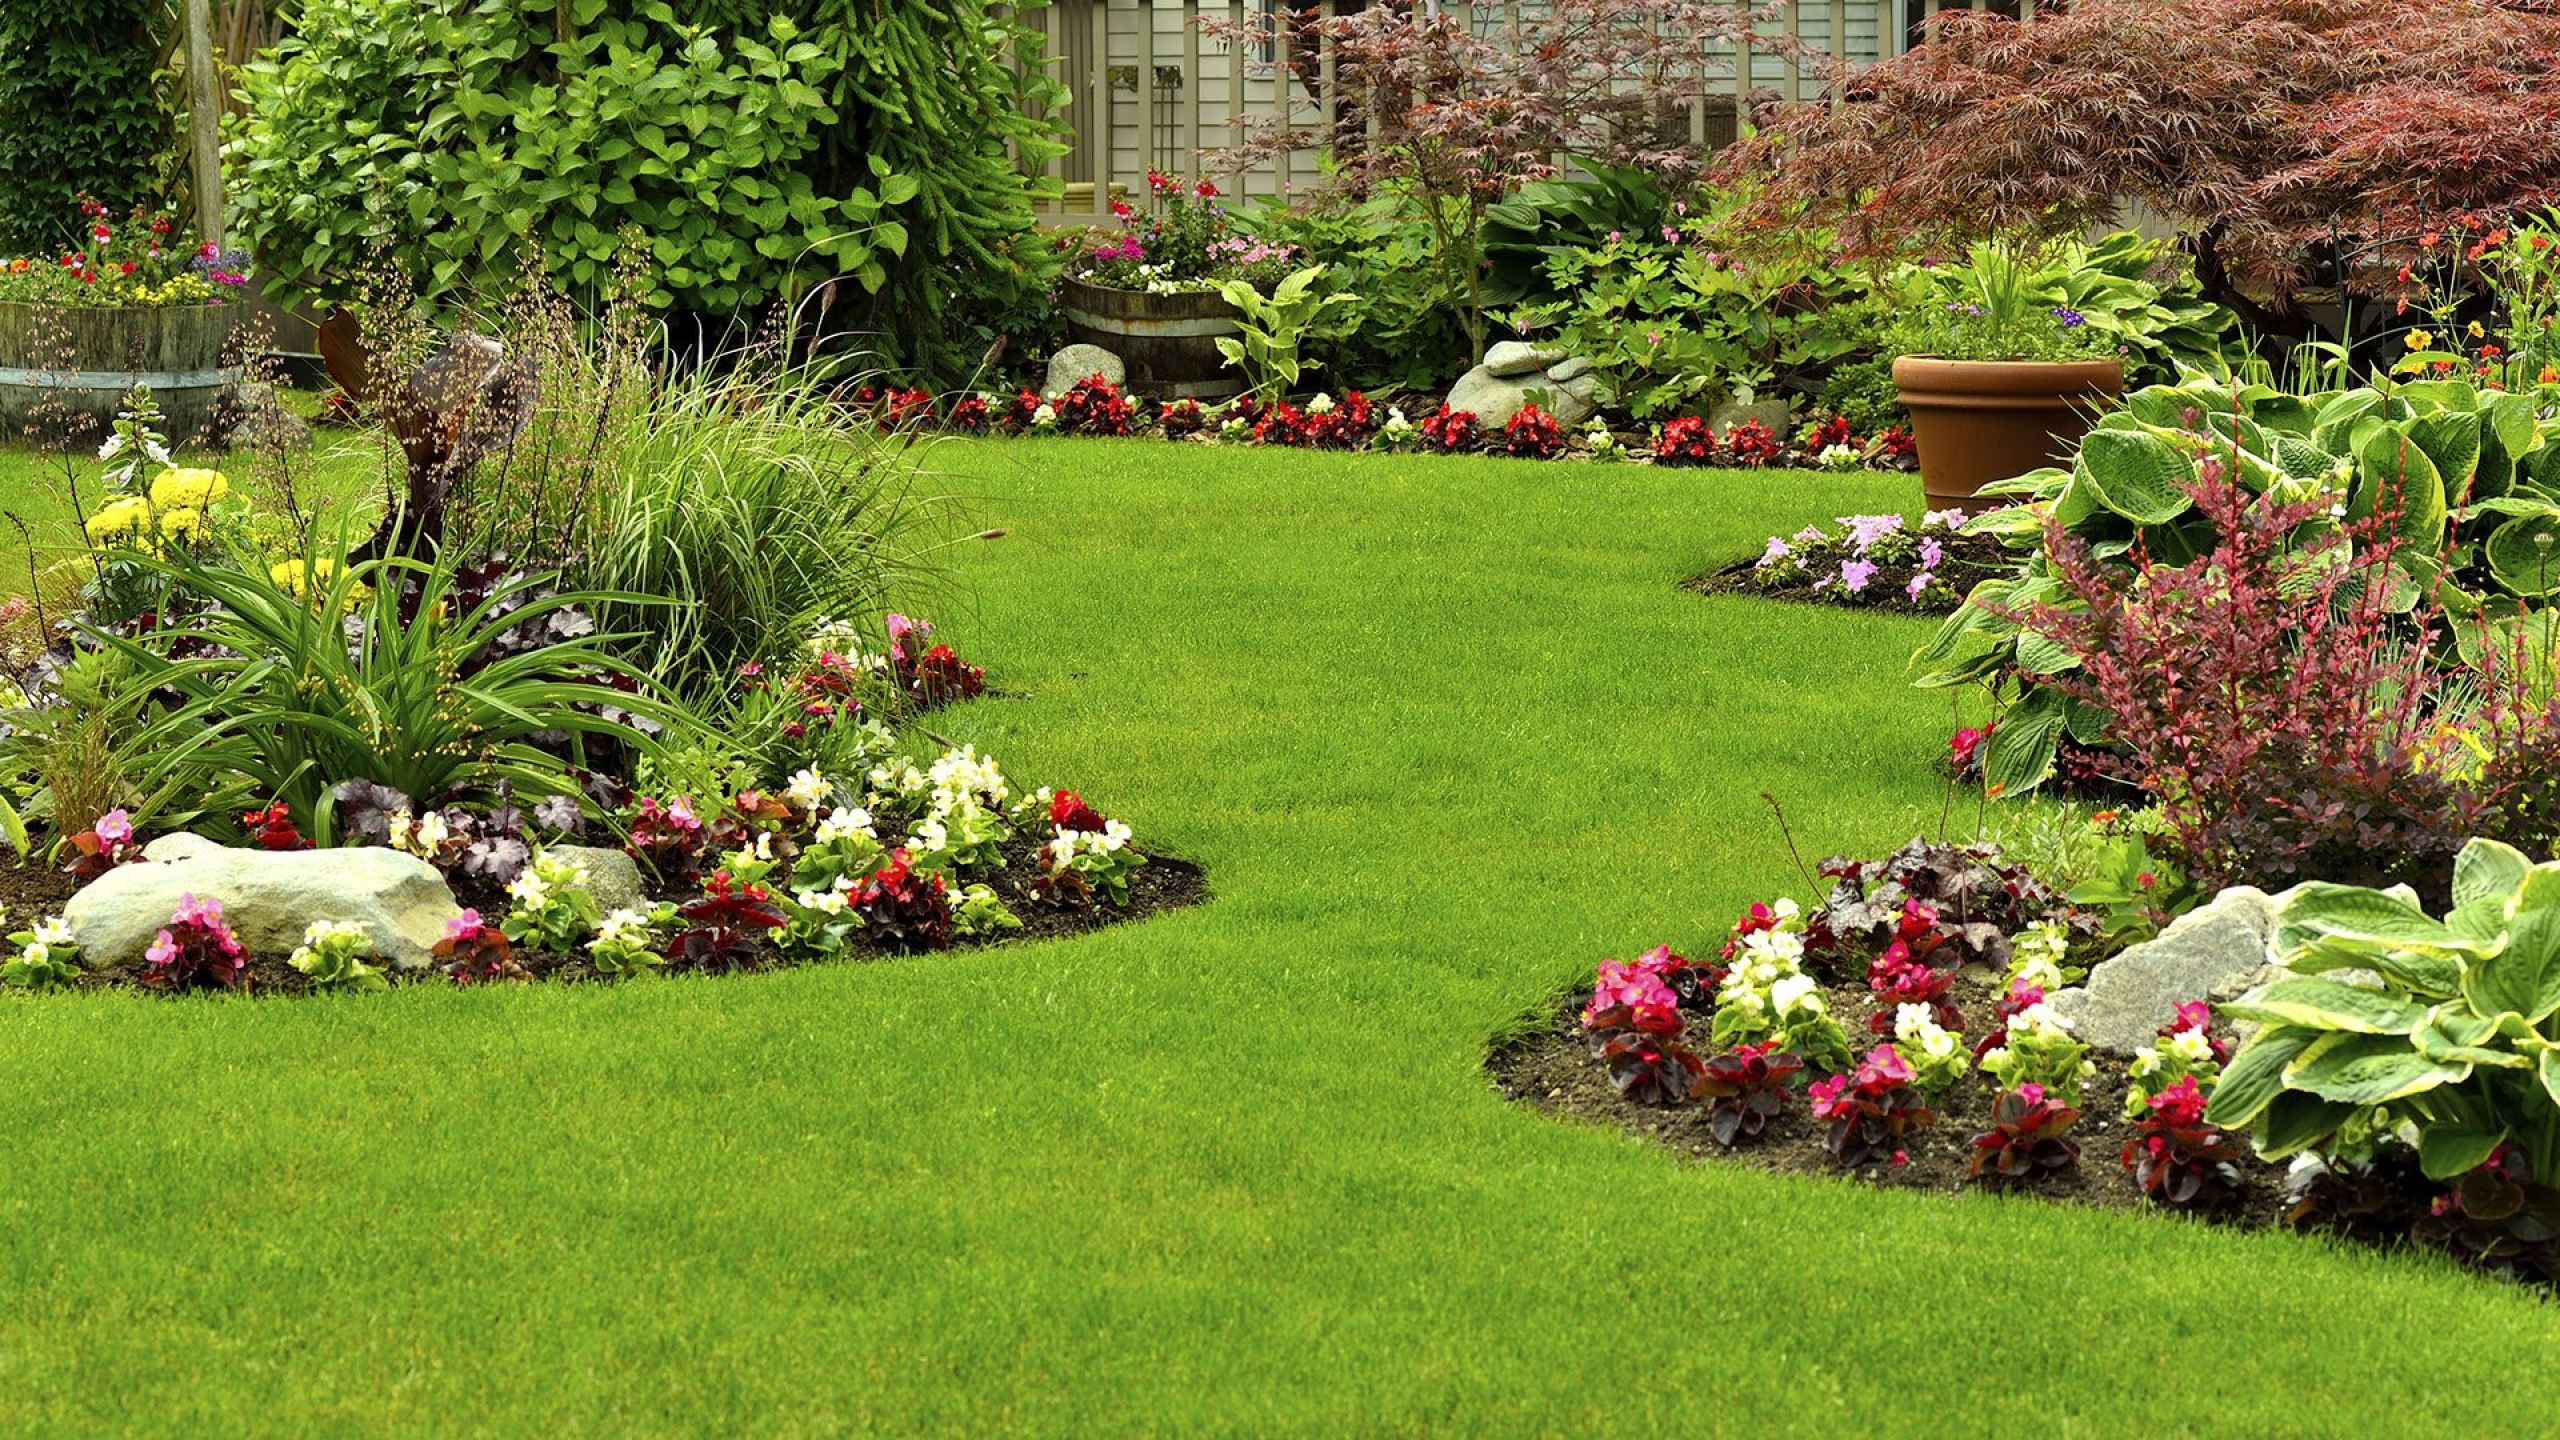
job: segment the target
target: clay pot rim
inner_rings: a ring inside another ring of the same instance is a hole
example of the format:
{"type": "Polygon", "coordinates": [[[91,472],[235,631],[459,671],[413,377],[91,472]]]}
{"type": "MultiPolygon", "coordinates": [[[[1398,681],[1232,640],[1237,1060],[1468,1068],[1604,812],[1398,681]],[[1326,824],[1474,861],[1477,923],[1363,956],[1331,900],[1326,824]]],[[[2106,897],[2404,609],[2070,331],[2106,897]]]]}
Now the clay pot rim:
{"type": "Polygon", "coordinates": [[[1925,354],[1897,356],[1891,371],[1898,386],[1947,386],[1976,391],[2048,392],[2061,387],[2076,388],[2090,381],[2107,381],[2120,388],[2123,376],[2123,361],[2112,357],[2081,360],[1963,360],[1925,354]]]}

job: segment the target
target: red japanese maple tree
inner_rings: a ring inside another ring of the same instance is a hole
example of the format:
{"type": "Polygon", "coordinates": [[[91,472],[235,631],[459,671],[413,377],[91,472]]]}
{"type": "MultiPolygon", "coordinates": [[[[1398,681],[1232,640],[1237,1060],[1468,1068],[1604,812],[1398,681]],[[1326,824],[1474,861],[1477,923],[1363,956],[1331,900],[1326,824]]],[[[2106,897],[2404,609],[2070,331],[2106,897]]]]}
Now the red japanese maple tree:
{"type": "Polygon", "coordinates": [[[1993,233],[2063,235],[2122,220],[2133,204],[2173,217],[2188,233],[2205,284],[2261,324],[2280,323],[2297,288],[2341,278],[2317,273],[2333,235],[2384,241],[2465,216],[2504,217],[2560,198],[2560,5],[2543,0],[2045,0],[2029,24],[1971,11],[1945,12],[1922,47],[1843,77],[1845,103],[1794,106],[1728,156],[1729,174],[1767,178],[1760,202],[1772,216],[1806,205],[1869,253],[1954,244],[1993,233]]]}

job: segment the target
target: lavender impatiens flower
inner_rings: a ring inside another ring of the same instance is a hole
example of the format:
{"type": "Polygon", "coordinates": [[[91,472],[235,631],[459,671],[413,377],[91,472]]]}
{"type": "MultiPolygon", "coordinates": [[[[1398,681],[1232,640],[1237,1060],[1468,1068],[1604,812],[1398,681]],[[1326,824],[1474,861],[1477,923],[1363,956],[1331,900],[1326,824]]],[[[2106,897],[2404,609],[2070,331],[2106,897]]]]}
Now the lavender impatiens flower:
{"type": "Polygon", "coordinates": [[[1878,514],[1874,515],[1856,515],[1840,517],[1840,522],[1848,529],[1848,539],[1853,552],[1863,556],[1879,541],[1902,530],[1903,520],[1899,514],[1878,514]]]}
{"type": "Polygon", "coordinates": [[[1852,559],[1842,565],[1839,578],[1844,593],[1859,594],[1874,577],[1878,567],[1870,561],[1852,559]]]}

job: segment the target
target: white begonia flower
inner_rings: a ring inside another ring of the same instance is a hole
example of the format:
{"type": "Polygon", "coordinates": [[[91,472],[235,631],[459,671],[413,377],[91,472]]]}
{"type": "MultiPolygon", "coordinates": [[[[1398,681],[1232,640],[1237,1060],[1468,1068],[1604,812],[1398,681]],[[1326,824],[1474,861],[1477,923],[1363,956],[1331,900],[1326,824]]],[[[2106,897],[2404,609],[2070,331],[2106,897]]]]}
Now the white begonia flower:
{"type": "Polygon", "coordinates": [[[2182,1031],[2167,1038],[2167,1049],[2192,1067],[2211,1061],[2212,1057],[2211,1043],[2207,1035],[2199,1031],[2182,1031]]]}
{"type": "Polygon", "coordinates": [[[417,819],[413,829],[413,837],[416,848],[422,853],[430,853],[440,848],[449,837],[449,831],[439,812],[430,811],[417,819]]]}
{"type": "Polygon", "coordinates": [[[923,854],[937,853],[947,849],[949,842],[948,828],[939,817],[928,816],[920,822],[914,833],[909,837],[908,848],[923,854]]]}
{"type": "Polygon", "coordinates": [[[2024,1009],[2009,1021],[2008,1028],[2013,1033],[2021,1031],[2043,1032],[2059,1038],[2070,1038],[2073,1024],[2048,1004],[2041,1001],[2024,1009]]]}
{"type": "Polygon", "coordinates": [[[2021,953],[2013,958],[2009,976],[2014,980],[2021,980],[2041,990],[2049,992],[2061,988],[2065,983],[2058,965],[2044,955],[2021,953]]]}
{"type": "Polygon", "coordinates": [[[1116,819],[1109,819],[1096,837],[1093,847],[1102,852],[1116,852],[1128,844],[1132,837],[1132,831],[1125,823],[1116,819]]]}
{"type": "Polygon", "coordinates": [[[22,946],[19,957],[30,965],[39,966],[45,965],[50,959],[50,949],[46,942],[36,940],[22,946]]]}
{"type": "Polygon", "coordinates": [[[1800,1008],[1819,1013],[1821,1006],[1817,991],[1817,983],[1812,977],[1800,974],[1789,974],[1778,979],[1769,989],[1769,997],[1772,1008],[1782,1015],[1800,1008]]]}
{"type": "Polygon", "coordinates": [[[1798,903],[1790,897],[1782,896],[1775,900],[1770,907],[1772,915],[1783,925],[1798,918],[1801,912],[1798,903]]]}
{"type": "Polygon", "coordinates": [[[389,843],[393,849],[409,850],[414,828],[414,819],[407,810],[399,810],[388,815],[386,821],[389,843]]]}
{"type": "Polygon", "coordinates": [[[813,810],[833,793],[835,786],[813,766],[799,771],[792,776],[784,792],[787,800],[802,810],[813,810]]]}
{"type": "Polygon", "coordinates": [[[873,820],[868,811],[858,807],[838,807],[827,814],[817,826],[816,837],[821,844],[831,843],[858,835],[876,840],[873,820]]]}
{"type": "Polygon", "coordinates": [[[520,908],[539,909],[548,904],[551,898],[551,884],[538,867],[521,872],[506,888],[508,894],[520,908]]]}
{"type": "Polygon", "coordinates": [[[76,943],[76,936],[67,919],[58,914],[38,921],[33,928],[32,935],[36,942],[48,945],[72,945],[76,943]]]}
{"type": "Polygon", "coordinates": [[[1328,392],[1320,392],[1309,401],[1306,408],[1308,413],[1314,415],[1321,415],[1329,413],[1335,408],[1335,403],[1328,392]]]}
{"type": "Polygon", "coordinates": [[[1076,854],[1074,834],[1070,832],[1061,834],[1048,842],[1045,848],[1055,869],[1062,869],[1072,864],[1076,854]]]}
{"type": "Polygon", "coordinates": [[[845,890],[833,885],[824,888],[798,890],[794,892],[794,901],[804,908],[831,915],[845,913],[849,908],[849,901],[845,890]]]}
{"type": "Polygon", "coordinates": [[[616,942],[638,939],[645,935],[650,926],[650,916],[637,908],[623,907],[607,913],[598,924],[595,941],[616,942]]]}

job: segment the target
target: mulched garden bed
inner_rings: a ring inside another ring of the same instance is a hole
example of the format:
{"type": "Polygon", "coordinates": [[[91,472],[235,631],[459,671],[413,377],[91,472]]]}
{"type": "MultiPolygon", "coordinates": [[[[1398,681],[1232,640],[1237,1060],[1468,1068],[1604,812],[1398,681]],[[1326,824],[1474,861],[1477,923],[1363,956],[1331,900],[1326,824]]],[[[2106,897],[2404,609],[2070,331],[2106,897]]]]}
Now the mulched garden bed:
{"type": "Polygon", "coordinates": [[[1954,612],[1977,582],[2016,570],[2018,557],[1990,535],[1955,535],[1942,536],[1944,556],[1932,572],[1936,580],[1916,600],[1909,595],[1909,583],[1922,572],[1916,555],[1877,554],[1872,574],[1855,593],[1844,590],[1834,574],[1791,571],[1782,575],[1765,575],[1755,556],[1682,581],[1681,589],[1705,596],[1749,595],[1776,600],[1911,615],[1941,616],[1954,612]]]}
{"type": "MultiPolygon", "coordinates": [[[[971,950],[1074,935],[1204,902],[1210,892],[1201,866],[1185,860],[1153,854],[1129,876],[1129,902],[1124,906],[1100,900],[1081,905],[1050,904],[1021,891],[1019,878],[1031,874],[1032,841],[1017,839],[1006,844],[1006,863],[1001,873],[979,877],[994,886],[1022,923],[1022,928],[953,943],[947,950],[971,950]]],[[[44,867],[0,867],[0,894],[13,926],[59,910],[77,887],[69,876],[44,867]]],[[[518,948],[514,957],[533,980],[569,982],[607,981],[583,955],[518,948]]],[[[276,954],[252,954],[247,993],[301,995],[314,991],[309,979],[276,954]]],[[[464,880],[455,885],[457,903],[479,910],[487,924],[495,928],[507,914],[507,898],[502,887],[464,880]]],[[[79,990],[144,989],[141,963],[89,969],[76,983],[79,990]]],[[[722,967],[716,974],[755,973],[813,963],[759,942],[747,964],[722,967]]],[[[385,978],[395,985],[451,985],[455,981],[437,966],[408,969],[384,967],[385,978]]],[[[837,960],[858,961],[903,958],[909,952],[857,937],[837,960]]],[[[714,972],[680,961],[670,961],[656,973],[714,972]]],[[[697,892],[652,897],[682,901],[697,892]]]]}
{"type": "MultiPolygon", "coordinates": [[[[1489,1056],[1486,1067],[1504,1095],[1560,1118],[1607,1124],[1686,1153],[1743,1163],[1774,1173],[1848,1176],[1879,1186],[1951,1193],[1966,1191],[1973,1137],[1989,1128],[1995,1089],[1979,1074],[1960,1080],[1941,1097],[1934,1125],[1906,1144],[1907,1162],[1899,1167],[1881,1163],[1843,1171],[1822,1146],[1827,1126],[1812,1116],[1801,1086],[1760,1138],[1728,1149],[1714,1138],[1704,1104],[1653,1108],[1620,1097],[1601,1062],[1595,1059],[1579,1017],[1591,993],[1587,988],[1561,1000],[1545,1025],[1509,1039],[1489,1056]]],[[[2122,1059],[2092,1052],[2099,1070],[2084,1083],[2080,1119],[2070,1133],[2082,1149],[2079,1164],[2016,1187],[2041,1197],[2111,1209],[2151,1208],[2121,1166],[2120,1153],[2136,1128],[2122,1116],[2128,1088],[2122,1059]]],[[[2260,1159],[2236,1140],[2238,1188],[2223,1201],[2178,1210],[2253,1229],[2276,1224],[2286,1207],[2287,1166],[2260,1159]]],[[[1864,985],[1831,985],[1823,991],[1860,1052],[1876,1040],[1865,1033],[1866,1017],[1879,1007],[1864,985]]],[[[1990,983],[1960,975],[1950,996],[1967,1016],[1990,1017],[1997,995],[1990,983]]]]}

